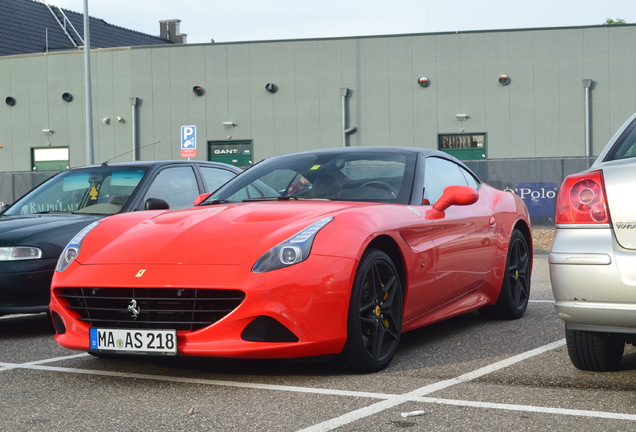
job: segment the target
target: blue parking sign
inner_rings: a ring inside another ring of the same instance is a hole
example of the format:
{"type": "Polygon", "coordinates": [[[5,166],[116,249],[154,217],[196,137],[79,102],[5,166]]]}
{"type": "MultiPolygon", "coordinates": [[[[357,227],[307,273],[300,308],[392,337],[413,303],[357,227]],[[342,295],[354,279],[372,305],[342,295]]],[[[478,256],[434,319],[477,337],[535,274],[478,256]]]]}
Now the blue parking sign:
{"type": "Polygon", "coordinates": [[[181,157],[192,157],[196,156],[196,126],[192,125],[187,126],[181,126],[181,157]]]}

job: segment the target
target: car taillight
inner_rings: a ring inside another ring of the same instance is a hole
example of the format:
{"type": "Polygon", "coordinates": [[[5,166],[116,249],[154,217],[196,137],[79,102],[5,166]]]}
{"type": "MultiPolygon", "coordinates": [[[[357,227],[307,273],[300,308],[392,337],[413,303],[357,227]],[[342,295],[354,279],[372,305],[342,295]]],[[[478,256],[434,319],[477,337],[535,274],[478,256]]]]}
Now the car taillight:
{"type": "Polygon", "coordinates": [[[609,223],[610,219],[606,199],[605,189],[602,171],[593,171],[569,176],[564,180],[558,196],[556,212],[556,224],[569,224],[578,223],[582,224],[603,223],[609,223]]]}

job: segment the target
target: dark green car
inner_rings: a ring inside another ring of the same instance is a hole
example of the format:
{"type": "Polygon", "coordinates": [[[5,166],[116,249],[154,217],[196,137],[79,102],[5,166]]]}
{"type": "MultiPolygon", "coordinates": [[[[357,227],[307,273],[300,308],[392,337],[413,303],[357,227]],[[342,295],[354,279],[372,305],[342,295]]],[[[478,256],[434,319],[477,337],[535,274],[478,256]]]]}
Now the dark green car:
{"type": "Polygon", "coordinates": [[[107,164],[72,169],[59,173],[38,186],[0,213],[0,315],[15,313],[34,313],[48,311],[50,284],[56,262],[64,247],[75,234],[94,221],[113,214],[151,209],[175,209],[192,207],[196,197],[207,192],[212,192],[242,171],[236,167],[220,163],[200,161],[154,161],[107,164]]]}

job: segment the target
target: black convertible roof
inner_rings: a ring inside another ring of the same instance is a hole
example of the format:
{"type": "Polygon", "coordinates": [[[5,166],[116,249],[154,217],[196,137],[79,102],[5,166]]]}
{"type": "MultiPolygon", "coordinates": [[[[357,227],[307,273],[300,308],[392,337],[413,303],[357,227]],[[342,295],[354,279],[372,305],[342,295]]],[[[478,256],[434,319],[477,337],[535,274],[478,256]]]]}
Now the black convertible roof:
{"type": "MultiPolygon", "coordinates": [[[[299,152],[294,154],[338,153],[359,152],[380,152],[389,153],[393,152],[398,153],[409,153],[414,155],[418,153],[426,157],[433,156],[444,158],[455,162],[465,167],[464,163],[453,156],[439,150],[423,148],[398,146],[354,146],[352,147],[344,147],[324,148],[299,152]]],[[[274,156],[277,157],[283,157],[287,155],[274,156]]]]}

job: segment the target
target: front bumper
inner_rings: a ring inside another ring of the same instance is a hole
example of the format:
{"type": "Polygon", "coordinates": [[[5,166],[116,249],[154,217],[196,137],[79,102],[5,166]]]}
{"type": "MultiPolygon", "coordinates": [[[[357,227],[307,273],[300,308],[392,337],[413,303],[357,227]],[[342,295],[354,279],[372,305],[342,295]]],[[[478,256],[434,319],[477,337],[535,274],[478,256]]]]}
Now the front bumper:
{"type": "Polygon", "coordinates": [[[566,228],[557,226],[553,247],[549,257],[550,275],[557,313],[570,329],[607,332],[636,333],[636,251],[625,250],[615,241],[611,228],[604,226],[600,228],[580,227],[566,228]]]}
{"type": "MultiPolygon", "coordinates": [[[[56,295],[64,287],[103,287],[186,288],[239,290],[245,293],[244,301],[225,317],[199,330],[177,332],[177,355],[246,358],[282,358],[305,357],[339,353],[343,348],[347,335],[346,328],[348,308],[356,261],[352,259],[312,256],[306,262],[267,273],[255,274],[240,266],[210,265],[129,265],[84,266],[75,262],[66,270],[55,275],[52,287],[51,310],[56,328],[56,341],[67,348],[89,351],[89,325],[78,319],[77,313],[68,309],[66,301],[56,295]],[[297,337],[298,342],[259,342],[244,340],[244,330],[254,321],[263,317],[274,319],[297,337]],[[143,276],[137,276],[143,268],[143,276]]],[[[125,301],[121,304],[124,310],[129,301],[125,301]]],[[[135,328],[132,318],[130,328],[135,328]]]]}
{"type": "Polygon", "coordinates": [[[14,313],[35,313],[48,311],[50,296],[50,286],[56,260],[36,260],[11,263],[3,263],[0,273],[0,315],[14,313]]]}

